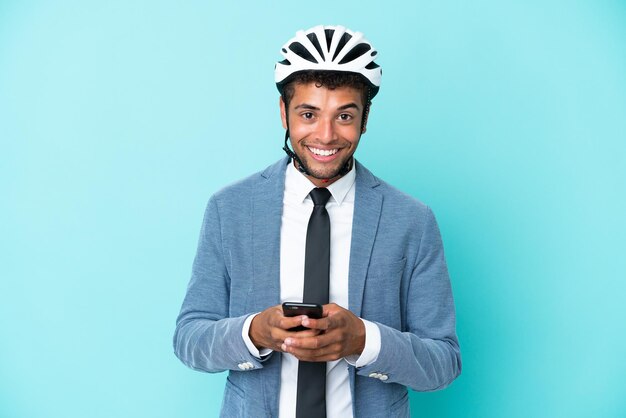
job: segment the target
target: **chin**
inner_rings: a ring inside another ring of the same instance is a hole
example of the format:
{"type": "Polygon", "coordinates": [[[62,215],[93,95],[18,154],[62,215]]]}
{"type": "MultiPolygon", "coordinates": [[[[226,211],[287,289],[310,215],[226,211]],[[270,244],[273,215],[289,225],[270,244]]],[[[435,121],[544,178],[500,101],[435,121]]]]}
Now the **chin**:
{"type": "Polygon", "coordinates": [[[338,176],[344,166],[352,157],[352,155],[345,159],[339,162],[335,162],[331,165],[327,165],[320,163],[313,159],[307,157],[303,159],[299,154],[298,156],[303,163],[304,167],[311,177],[322,180],[336,178],[334,177],[338,176]]]}
{"type": "Polygon", "coordinates": [[[309,171],[310,175],[315,178],[321,180],[331,179],[336,177],[339,173],[339,169],[329,173],[322,173],[318,171],[309,171]]]}
{"type": "Polygon", "coordinates": [[[331,167],[317,167],[314,165],[312,165],[310,161],[304,161],[305,169],[309,172],[312,177],[322,180],[325,179],[329,179],[333,178],[337,176],[341,170],[341,167],[345,166],[345,161],[339,165],[335,165],[331,167]]]}

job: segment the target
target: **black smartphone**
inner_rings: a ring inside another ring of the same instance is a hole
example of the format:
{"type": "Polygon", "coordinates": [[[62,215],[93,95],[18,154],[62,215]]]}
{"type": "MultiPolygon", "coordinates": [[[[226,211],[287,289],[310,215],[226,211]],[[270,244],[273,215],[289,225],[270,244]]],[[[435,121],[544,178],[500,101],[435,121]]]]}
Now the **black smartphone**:
{"type": "MultiPolygon", "coordinates": [[[[308,316],[310,318],[318,319],[322,317],[323,309],[321,305],[317,304],[306,303],[292,302],[283,302],[282,307],[284,316],[289,317],[304,315],[308,316]]],[[[300,326],[289,329],[291,331],[300,331],[309,329],[303,326],[300,326]]]]}

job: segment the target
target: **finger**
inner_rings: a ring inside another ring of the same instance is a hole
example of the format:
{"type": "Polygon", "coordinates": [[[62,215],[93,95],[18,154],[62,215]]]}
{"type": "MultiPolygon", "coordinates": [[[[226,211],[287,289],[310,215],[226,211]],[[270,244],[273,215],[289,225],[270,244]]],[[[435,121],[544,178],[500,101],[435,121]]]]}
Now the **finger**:
{"type": "Polygon", "coordinates": [[[302,325],[302,321],[305,316],[287,317],[282,316],[276,319],[273,325],[278,328],[280,328],[284,330],[288,330],[302,325]]]}
{"type": "Polygon", "coordinates": [[[297,339],[314,337],[320,334],[320,330],[311,330],[311,329],[300,331],[292,331],[289,329],[285,329],[277,327],[273,327],[271,330],[271,335],[274,342],[277,347],[283,344],[284,340],[288,338],[292,338],[297,339]]]}
{"type": "Polygon", "coordinates": [[[329,316],[318,319],[307,318],[303,319],[303,326],[313,329],[318,329],[324,331],[332,329],[339,328],[345,324],[346,325],[347,317],[344,312],[338,311],[330,311],[329,316]]]}
{"type": "Polygon", "coordinates": [[[290,347],[286,347],[286,352],[290,353],[300,360],[313,362],[330,361],[336,360],[343,357],[342,352],[342,348],[340,344],[333,344],[319,349],[311,350],[300,348],[290,347]]]}
{"type": "Polygon", "coordinates": [[[321,332],[320,330],[314,329],[304,329],[306,330],[294,331],[287,330],[286,333],[285,339],[291,337],[298,339],[310,337],[314,337],[320,334],[321,332]]]}
{"type": "Polygon", "coordinates": [[[331,322],[330,317],[326,317],[319,319],[307,318],[303,318],[302,325],[308,328],[313,329],[324,331],[330,328],[331,322]]]}
{"type": "Polygon", "coordinates": [[[323,310],[323,312],[322,316],[325,317],[332,313],[336,312],[338,309],[342,309],[340,306],[334,303],[330,303],[322,306],[323,310]]]}
{"type": "Polygon", "coordinates": [[[286,338],[283,345],[287,347],[292,347],[300,349],[314,350],[318,350],[333,344],[341,341],[341,336],[336,332],[331,332],[308,337],[299,338],[295,338],[290,336],[286,338]]]}

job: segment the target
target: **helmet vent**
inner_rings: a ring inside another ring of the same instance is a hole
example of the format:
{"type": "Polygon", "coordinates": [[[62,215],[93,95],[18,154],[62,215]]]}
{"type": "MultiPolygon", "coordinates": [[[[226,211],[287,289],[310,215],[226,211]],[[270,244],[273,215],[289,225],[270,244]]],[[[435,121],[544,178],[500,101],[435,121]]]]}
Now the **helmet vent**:
{"type": "Polygon", "coordinates": [[[284,61],[280,61],[280,64],[287,65],[291,65],[290,61],[287,59],[282,60],[284,61]]]}
{"type": "Polygon", "coordinates": [[[364,54],[371,49],[370,45],[364,43],[360,43],[350,50],[345,56],[338,64],[344,64],[352,61],[358,58],[364,54]]]}
{"type": "Polygon", "coordinates": [[[352,37],[353,36],[347,33],[344,33],[339,41],[334,55],[332,59],[333,62],[346,44],[352,37]]]}
{"type": "Polygon", "coordinates": [[[289,49],[302,58],[307,60],[313,63],[319,63],[306,48],[299,42],[294,42],[289,45],[289,49]]]}
{"type": "Polygon", "coordinates": [[[325,33],[327,49],[330,52],[331,45],[333,36],[335,31],[334,29],[325,29],[325,33]]]}
{"type": "Polygon", "coordinates": [[[371,70],[381,67],[379,65],[372,61],[367,65],[365,67],[366,69],[371,70]]]}
{"type": "Polygon", "coordinates": [[[322,58],[323,56],[324,58],[324,54],[322,50],[321,46],[317,37],[315,33],[311,33],[307,35],[307,36],[316,49],[322,58]]]}

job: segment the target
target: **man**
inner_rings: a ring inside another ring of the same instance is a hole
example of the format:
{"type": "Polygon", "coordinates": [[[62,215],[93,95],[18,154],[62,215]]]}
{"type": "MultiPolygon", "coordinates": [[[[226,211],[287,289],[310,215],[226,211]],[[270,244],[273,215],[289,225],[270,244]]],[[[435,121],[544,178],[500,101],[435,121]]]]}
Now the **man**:
{"type": "Polygon", "coordinates": [[[222,417],[409,417],[408,387],[420,391],[438,390],[450,384],[462,370],[455,326],[454,305],[438,227],[430,208],[379,180],[352,157],[365,130],[371,100],[379,90],[381,69],[374,61],[377,53],[363,36],[339,26],[320,26],[300,32],[281,49],[286,59],[276,64],[275,77],[281,97],[279,103],[288,156],[263,171],[216,193],[208,203],[192,275],[173,338],[176,355],[189,367],[208,372],[229,370],[221,413],[222,417]],[[314,292],[324,302],[322,318],[284,317],[280,302],[311,302],[314,292]],[[300,325],[306,330],[293,331],[300,325]]]}

